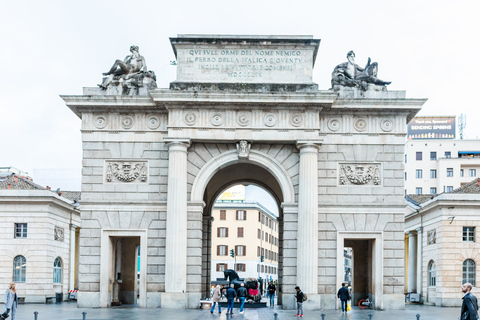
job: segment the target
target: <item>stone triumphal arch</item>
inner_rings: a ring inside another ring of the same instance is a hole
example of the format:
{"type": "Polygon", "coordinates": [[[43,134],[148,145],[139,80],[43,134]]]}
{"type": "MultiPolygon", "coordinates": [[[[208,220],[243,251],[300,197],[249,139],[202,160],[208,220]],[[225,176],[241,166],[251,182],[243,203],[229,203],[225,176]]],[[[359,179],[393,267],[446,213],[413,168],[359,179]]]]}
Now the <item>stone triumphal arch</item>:
{"type": "Polygon", "coordinates": [[[304,307],[311,309],[335,308],[335,293],[344,279],[344,247],[353,248],[353,298],[372,298],[377,309],[404,308],[403,251],[403,164],[405,125],[420,109],[426,99],[407,99],[404,91],[387,91],[389,82],[377,79],[378,64],[369,62],[364,69],[355,64],[353,51],[347,55],[348,61],[335,66],[332,76],[332,89],[321,91],[311,79],[320,41],[309,36],[242,36],[180,35],[170,40],[177,59],[177,78],[168,89],[156,89],[154,72],[146,69],[145,60],[134,45],[122,66],[116,61],[99,88],[85,88],[81,96],[62,96],[68,106],[82,121],[83,163],[78,306],[83,307],[107,307],[120,303],[138,303],[140,307],[197,308],[201,298],[209,294],[210,271],[211,209],[216,196],[227,187],[237,182],[257,184],[267,189],[277,201],[280,209],[279,258],[279,302],[285,308],[294,308],[294,286],[299,285],[309,298],[304,307]]]}

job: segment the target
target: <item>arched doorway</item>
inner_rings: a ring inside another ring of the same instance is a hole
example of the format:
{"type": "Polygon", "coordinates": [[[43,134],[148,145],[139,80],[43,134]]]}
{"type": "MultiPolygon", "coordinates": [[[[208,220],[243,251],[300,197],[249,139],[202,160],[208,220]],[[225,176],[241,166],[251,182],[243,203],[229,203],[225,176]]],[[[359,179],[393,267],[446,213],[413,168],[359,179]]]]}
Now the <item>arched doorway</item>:
{"type": "Polygon", "coordinates": [[[272,157],[260,151],[252,150],[249,155],[248,159],[240,159],[235,149],[224,153],[212,159],[204,165],[195,178],[191,191],[191,199],[193,203],[202,201],[204,203],[202,227],[202,296],[209,296],[211,280],[210,276],[211,262],[212,219],[211,213],[217,197],[228,188],[236,184],[251,184],[259,186],[271,194],[276,201],[279,213],[278,222],[278,282],[279,286],[278,295],[278,304],[282,304],[283,266],[283,252],[284,240],[283,236],[284,220],[283,205],[287,203],[294,203],[295,199],[292,179],[284,167],[272,157]]]}

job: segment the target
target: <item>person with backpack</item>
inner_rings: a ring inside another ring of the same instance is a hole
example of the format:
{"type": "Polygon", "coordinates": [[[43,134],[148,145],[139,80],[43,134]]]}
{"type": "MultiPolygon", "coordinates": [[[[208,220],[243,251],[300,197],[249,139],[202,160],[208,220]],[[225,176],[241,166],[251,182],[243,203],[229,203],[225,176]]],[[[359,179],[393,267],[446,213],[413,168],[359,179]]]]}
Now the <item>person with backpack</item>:
{"type": "Polygon", "coordinates": [[[274,300],[276,288],[272,281],[271,281],[267,288],[269,297],[270,299],[270,307],[274,307],[274,300]]]}
{"type": "Polygon", "coordinates": [[[247,295],[247,291],[245,287],[244,288],[244,283],[241,283],[241,284],[237,291],[237,296],[240,303],[240,314],[242,314],[244,313],[243,309],[244,305],[247,295]]]}
{"type": "Polygon", "coordinates": [[[231,284],[227,291],[226,290],[227,304],[227,313],[228,315],[230,309],[230,314],[234,314],[233,313],[234,300],[236,296],[236,292],[234,288],[234,284],[231,284]]]}
{"type": "Polygon", "coordinates": [[[295,314],[295,317],[300,316],[298,317],[303,317],[303,307],[304,295],[302,291],[300,290],[299,286],[296,286],[295,289],[297,293],[295,295],[297,303],[297,314],[295,314]]]}
{"type": "Polygon", "coordinates": [[[342,283],[342,287],[339,290],[337,294],[337,297],[341,300],[342,312],[347,313],[347,304],[349,299],[350,301],[350,294],[348,289],[345,283],[342,283]]]}

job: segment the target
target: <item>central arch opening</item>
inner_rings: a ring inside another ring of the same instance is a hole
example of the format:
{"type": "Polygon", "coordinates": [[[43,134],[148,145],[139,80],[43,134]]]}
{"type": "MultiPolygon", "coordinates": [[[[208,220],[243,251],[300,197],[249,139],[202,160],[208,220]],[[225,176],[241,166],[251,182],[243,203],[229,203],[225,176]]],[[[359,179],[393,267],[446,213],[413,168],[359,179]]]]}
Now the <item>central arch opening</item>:
{"type": "Polygon", "coordinates": [[[283,216],[281,205],[284,201],[284,197],[281,186],[273,174],[266,169],[258,165],[250,163],[235,163],[218,169],[207,183],[203,196],[205,205],[203,213],[202,254],[202,295],[210,298],[212,285],[222,276],[224,268],[235,269],[241,278],[248,274],[250,279],[252,273],[261,277],[264,290],[269,279],[277,283],[277,304],[281,305],[282,280],[283,216]],[[235,185],[251,186],[260,188],[269,194],[273,200],[275,208],[269,210],[262,202],[261,196],[251,200],[232,202],[216,201],[223,192],[235,185]],[[214,243],[213,239],[218,239],[224,237],[225,244],[214,243]],[[238,258],[236,265],[234,257],[230,257],[230,250],[233,250],[234,256],[238,258]],[[233,226],[227,227],[227,214],[233,226]],[[264,261],[260,261],[262,256],[264,261]]]}

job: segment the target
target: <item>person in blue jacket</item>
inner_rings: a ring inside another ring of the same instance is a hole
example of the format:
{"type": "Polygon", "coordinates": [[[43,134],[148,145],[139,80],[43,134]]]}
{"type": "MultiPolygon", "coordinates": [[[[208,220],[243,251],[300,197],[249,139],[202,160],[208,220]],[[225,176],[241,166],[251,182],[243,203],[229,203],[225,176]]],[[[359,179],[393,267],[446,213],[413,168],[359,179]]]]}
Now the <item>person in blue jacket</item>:
{"type": "Polygon", "coordinates": [[[232,283],[230,287],[226,292],[227,302],[227,315],[229,312],[230,309],[230,314],[233,314],[233,309],[234,301],[236,296],[236,292],[232,283]]]}
{"type": "Polygon", "coordinates": [[[12,282],[9,287],[7,291],[5,293],[5,307],[6,311],[0,316],[0,319],[5,319],[7,318],[10,311],[11,311],[11,320],[15,320],[15,316],[18,303],[18,298],[16,293],[15,284],[16,283],[12,282]]]}

